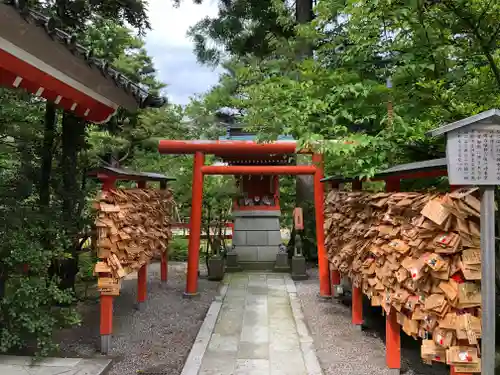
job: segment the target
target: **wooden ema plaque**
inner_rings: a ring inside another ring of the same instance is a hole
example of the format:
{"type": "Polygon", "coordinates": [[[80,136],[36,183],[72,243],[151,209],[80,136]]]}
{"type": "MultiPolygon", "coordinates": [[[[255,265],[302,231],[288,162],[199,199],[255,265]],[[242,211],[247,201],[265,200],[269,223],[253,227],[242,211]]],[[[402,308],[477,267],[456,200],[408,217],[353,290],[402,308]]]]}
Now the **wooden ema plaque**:
{"type": "Polygon", "coordinates": [[[303,211],[301,207],[296,207],[293,212],[294,224],[294,226],[296,230],[302,230],[304,229],[303,216],[303,211]]]}

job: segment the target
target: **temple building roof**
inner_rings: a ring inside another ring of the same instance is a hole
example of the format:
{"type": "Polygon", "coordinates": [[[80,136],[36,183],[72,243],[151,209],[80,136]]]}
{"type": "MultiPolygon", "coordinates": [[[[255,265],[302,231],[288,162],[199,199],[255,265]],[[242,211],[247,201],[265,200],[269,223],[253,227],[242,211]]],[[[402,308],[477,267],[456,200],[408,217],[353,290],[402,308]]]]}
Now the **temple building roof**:
{"type": "Polygon", "coordinates": [[[55,20],[26,7],[25,1],[0,2],[0,85],[12,88],[22,88],[31,93],[44,98],[88,121],[96,123],[107,122],[120,106],[130,111],[148,107],[159,107],[166,103],[165,99],[153,96],[145,89],[124,76],[105,61],[94,57],[91,51],[78,44],[75,37],[57,28],[55,20]]]}
{"type": "MultiPolygon", "coordinates": [[[[256,133],[245,130],[246,127],[240,123],[225,123],[221,124],[226,127],[226,135],[219,137],[219,140],[225,140],[246,141],[252,141],[257,139],[257,135],[256,133]]],[[[283,141],[292,141],[295,139],[291,136],[287,135],[278,135],[276,142],[283,141]]]]}

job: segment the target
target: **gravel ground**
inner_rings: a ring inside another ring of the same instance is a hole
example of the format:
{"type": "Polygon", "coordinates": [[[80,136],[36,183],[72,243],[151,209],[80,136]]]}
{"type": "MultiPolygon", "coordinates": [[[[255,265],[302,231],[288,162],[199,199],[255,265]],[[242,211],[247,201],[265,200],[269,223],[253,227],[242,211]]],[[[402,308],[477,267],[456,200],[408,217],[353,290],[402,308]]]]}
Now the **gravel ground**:
{"type": "MultiPolygon", "coordinates": [[[[168,280],[166,285],[161,285],[159,263],[151,264],[148,271],[148,294],[145,308],[141,311],[135,310],[136,294],[136,273],[123,282],[121,294],[115,299],[114,312],[114,330],[112,348],[109,356],[114,359],[109,375],[134,375],[139,371],[179,375],[208,309],[215,296],[218,295],[219,282],[212,282],[202,278],[199,281],[199,296],[193,299],[185,299],[182,295],[185,285],[185,263],[169,262],[168,280]]],[[[60,350],[64,356],[90,357],[98,355],[99,335],[99,305],[95,301],[86,303],[80,306],[83,321],[81,327],[61,332],[60,350]]]]}
{"type": "MultiPolygon", "coordinates": [[[[319,283],[316,269],[309,269],[310,280],[296,282],[298,296],[301,302],[307,324],[313,337],[317,355],[325,375],[362,375],[371,374],[384,375],[389,373],[385,365],[385,348],[384,344],[385,326],[385,318],[381,314],[381,310],[364,305],[365,328],[360,332],[355,331],[351,323],[351,312],[350,307],[340,302],[326,301],[320,302],[318,299],[319,283]]],[[[420,343],[401,332],[402,356],[402,373],[409,375],[444,375],[450,373],[446,366],[438,364],[432,366],[424,365],[420,359],[420,343]]]]}

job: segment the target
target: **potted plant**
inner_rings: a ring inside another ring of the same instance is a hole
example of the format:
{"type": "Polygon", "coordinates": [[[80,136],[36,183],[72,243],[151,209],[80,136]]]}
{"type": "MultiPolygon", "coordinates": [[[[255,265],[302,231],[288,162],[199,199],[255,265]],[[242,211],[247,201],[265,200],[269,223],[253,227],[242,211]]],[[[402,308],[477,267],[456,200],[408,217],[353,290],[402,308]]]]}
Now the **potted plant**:
{"type": "Polygon", "coordinates": [[[208,181],[208,185],[205,191],[203,203],[202,230],[206,235],[207,242],[205,248],[205,257],[209,280],[219,281],[223,279],[224,273],[225,263],[222,249],[226,248],[226,224],[228,221],[233,199],[235,196],[235,188],[233,179],[222,176],[214,176],[208,181]]]}

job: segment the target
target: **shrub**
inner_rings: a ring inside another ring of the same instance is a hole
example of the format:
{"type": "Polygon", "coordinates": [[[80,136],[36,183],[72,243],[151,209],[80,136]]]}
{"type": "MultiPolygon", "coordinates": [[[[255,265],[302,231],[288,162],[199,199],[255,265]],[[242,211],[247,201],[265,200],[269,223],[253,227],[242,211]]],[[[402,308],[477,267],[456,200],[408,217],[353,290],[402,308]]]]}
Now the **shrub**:
{"type": "Polygon", "coordinates": [[[57,229],[50,233],[50,237],[54,239],[54,247],[48,251],[42,244],[42,237],[48,233],[42,231],[43,224],[33,216],[33,211],[17,208],[15,212],[1,212],[2,238],[0,245],[0,352],[12,352],[19,349],[35,347],[35,354],[47,355],[58,347],[52,340],[54,331],[64,326],[79,323],[76,313],[71,307],[57,307],[57,305],[68,304],[74,300],[73,292],[66,290],[61,290],[58,286],[59,279],[49,277],[49,269],[52,259],[63,254],[64,244],[57,241],[59,236],[57,229]],[[27,273],[25,265],[30,265],[27,273]]]}
{"type": "Polygon", "coordinates": [[[189,243],[188,239],[180,237],[174,237],[171,241],[169,245],[169,260],[176,261],[187,261],[188,253],[188,243],[189,243]]]}

